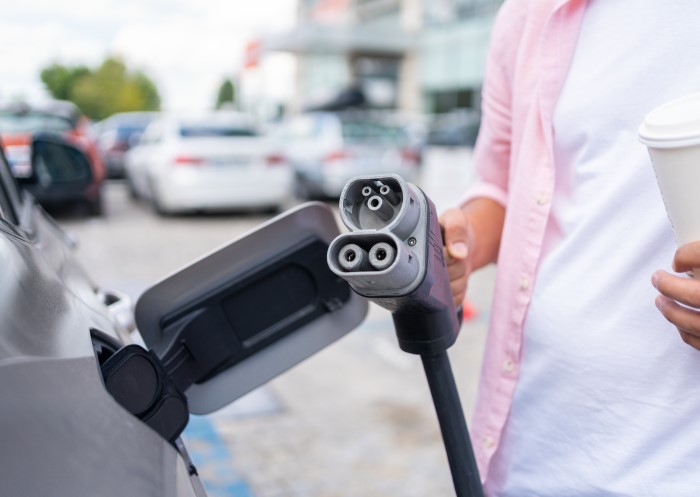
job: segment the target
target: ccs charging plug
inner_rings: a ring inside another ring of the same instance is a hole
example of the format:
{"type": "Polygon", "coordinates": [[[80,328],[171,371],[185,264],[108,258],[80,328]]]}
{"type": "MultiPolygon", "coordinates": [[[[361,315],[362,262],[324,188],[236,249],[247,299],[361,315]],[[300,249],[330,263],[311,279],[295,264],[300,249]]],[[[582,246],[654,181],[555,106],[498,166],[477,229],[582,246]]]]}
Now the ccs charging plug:
{"type": "Polygon", "coordinates": [[[345,187],[340,198],[340,217],[350,232],[340,235],[331,243],[328,253],[328,265],[334,273],[347,281],[356,292],[391,311],[400,345],[404,351],[421,355],[444,351],[456,341],[459,325],[453,302],[443,254],[442,238],[434,204],[422,190],[397,175],[374,175],[353,178],[345,187]]]}

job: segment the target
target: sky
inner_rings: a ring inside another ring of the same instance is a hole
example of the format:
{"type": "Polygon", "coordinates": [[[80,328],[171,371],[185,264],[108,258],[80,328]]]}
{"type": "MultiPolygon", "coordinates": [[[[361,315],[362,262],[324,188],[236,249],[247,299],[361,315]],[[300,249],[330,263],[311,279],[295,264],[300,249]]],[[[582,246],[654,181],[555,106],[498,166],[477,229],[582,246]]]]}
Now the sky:
{"type": "MultiPolygon", "coordinates": [[[[68,65],[80,64],[95,68],[108,56],[121,56],[129,68],[142,70],[156,83],[165,109],[194,109],[211,108],[223,78],[231,77],[241,69],[245,43],[264,34],[284,32],[294,27],[297,0],[65,0],[0,0],[0,100],[22,98],[33,100],[47,97],[39,76],[41,68],[56,62],[68,65]]],[[[266,78],[268,93],[275,97],[284,98],[289,90],[292,65],[290,57],[282,55],[273,67],[279,74],[266,78]]]]}

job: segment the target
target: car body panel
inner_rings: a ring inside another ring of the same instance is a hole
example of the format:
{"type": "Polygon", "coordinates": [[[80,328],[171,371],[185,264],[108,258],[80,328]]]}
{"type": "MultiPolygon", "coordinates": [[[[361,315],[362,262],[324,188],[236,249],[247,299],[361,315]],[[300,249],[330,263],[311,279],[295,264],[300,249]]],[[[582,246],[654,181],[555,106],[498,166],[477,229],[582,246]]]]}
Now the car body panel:
{"type": "Polygon", "coordinates": [[[5,269],[0,275],[0,313],[3,317],[3,331],[0,337],[0,360],[15,357],[77,357],[94,354],[89,337],[89,328],[94,327],[119,338],[116,330],[105,315],[94,288],[80,268],[69,255],[59,229],[39,216],[33,219],[33,239],[15,235],[0,228],[0,265],[5,269]]]}
{"type": "Polygon", "coordinates": [[[3,427],[0,431],[0,463],[3,494],[15,496],[42,496],[67,497],[94,495],[106,497],[140,496],[197,497],[196,489],[202,485],[192,485],[187,467],[172,446],[116,403],[102,385],[95,355],[79,358],[20,358],[0,360],[0,397],[6,400],[0,403],[0,417],[3,427]]]}
{"type": "Polygon", "coordinates": [[[71,240],[43,211],[26,192],[17,191],[0,151],[0,282],[0,448],[0,478],[3,495],[73,497],[79,495],[121,496],[132,495],[202,497],[204,492],[196,474],[190,475],[188,457],[119,405],[106,390],[102,380],[98,353],[91,336],[98,334],[115,348],[129,341],[127,324],[112,319],[102,296],[74,258],[71,240]]]}

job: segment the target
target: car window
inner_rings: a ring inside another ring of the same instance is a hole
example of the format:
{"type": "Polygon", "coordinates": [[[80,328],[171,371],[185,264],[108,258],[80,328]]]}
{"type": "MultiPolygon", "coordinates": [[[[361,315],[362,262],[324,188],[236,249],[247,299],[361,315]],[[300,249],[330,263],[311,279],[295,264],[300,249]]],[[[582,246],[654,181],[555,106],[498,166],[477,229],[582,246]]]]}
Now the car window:
{"type": "Polygon", "coordinates": [[[120,126],[116,128],[116,140],[121,141],[127,141],[136,133],[143,133],[147,125],[145,124],[141,125],[135,124],[134,125],[120,126]]]}
{"type": "Polygon", "coordinates": [[[15,225],[19,225],[18,212],[20,204],[20,196],[15,182],[5,158],[4,154],[0,150],[0,216],[7,221],[15,225]]]}
{"type": "Polygon", "coordinates": [[[343,139],[349,143],[362,143],[366,142],[377,143],[388,145],[401,145],[406,143],[409,137],[405,129],[401,126],[389,123],[365,120],[345,120],[341,123],[343,139]]]}
{"type": "Polygon", "coordinates": [[[41,112],[0,112],[0,133],[8,134],[15,133],[24,133],[36,131],[49,131],[62,132],[71,130],[74,127],[69,119],[59,116],[41,112]]]}
{"type": "Polygon", "coordinates": [[[163,133],[163,125],[161,122],[157,122],[150,125],[146,128],[139,141],[139,145],[152,144],[157,143],[161,141],[163,133]]]}
{"type": "Polygon", "coordinates": [[[180,126],[179,135],[184,138],[205,138],[228,137],[252,137],[257,136],[257,132],[253,129],[248,127],[232,126],[226,126],[190,124],[187,124],[180,126]]]}

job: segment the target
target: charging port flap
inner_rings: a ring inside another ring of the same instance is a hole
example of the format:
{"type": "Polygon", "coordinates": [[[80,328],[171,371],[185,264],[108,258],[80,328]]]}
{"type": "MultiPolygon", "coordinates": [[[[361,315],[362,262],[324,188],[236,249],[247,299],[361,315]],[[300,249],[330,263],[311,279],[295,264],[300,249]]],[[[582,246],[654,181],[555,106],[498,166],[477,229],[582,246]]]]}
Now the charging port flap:
{"type": "Polygon", "coordinates": [[[157,355],[170,378],[187,397],[190,412],[200,414],[211,412],[242,396],[339,339],[361,323],[367,312],[367,302],[356,295],[345,281],[329,270],[326,261],[326,253],[331,242],[339,233],[332,211],[324,204],[313,201],[277,217],[253,231],[202,258],[158,283],[144,293],[137,302],[135,315],[138,328],[147,346],[157,355]]]}

